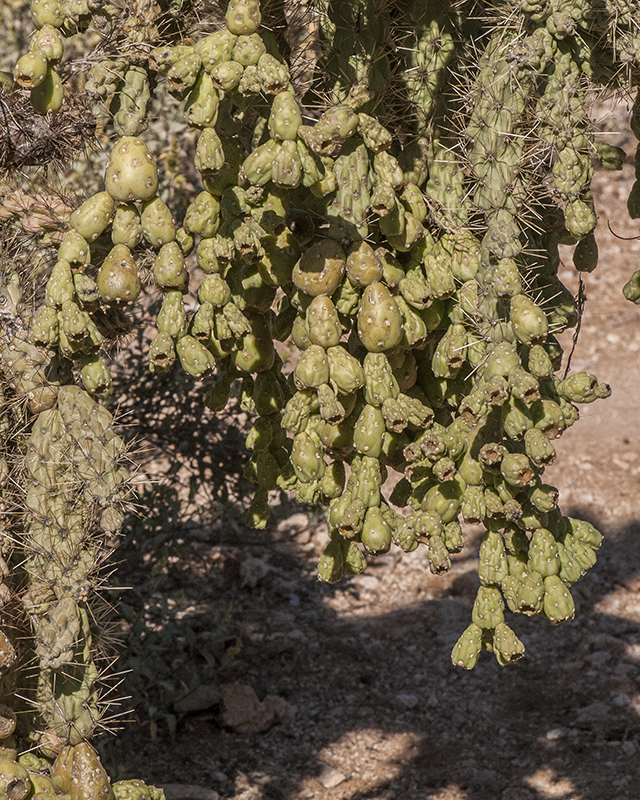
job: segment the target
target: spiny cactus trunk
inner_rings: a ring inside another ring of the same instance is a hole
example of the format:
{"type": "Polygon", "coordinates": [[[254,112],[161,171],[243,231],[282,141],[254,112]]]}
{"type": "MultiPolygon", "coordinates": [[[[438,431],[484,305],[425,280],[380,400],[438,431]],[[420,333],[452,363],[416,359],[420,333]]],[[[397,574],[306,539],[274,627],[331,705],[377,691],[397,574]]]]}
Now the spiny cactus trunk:
{"type": "MultiPolygon", "coordinates": [[[[589,272],[597,265],[596,219],[590,187],[594,155],[609,169],[621,168],[622,150],[595,142],[588,112],[593,90],[632,87],[638,78],[637,13],[586,3],[423,3],[398,0],[332,0],[301,9],[293,4],[230,0],[212,34],[183,36],[178,6],[143,2],[117,6],[33,0],[35,35],[13,74],[39,113],[52,116],[64,109],[64,87],[57,70],[66,37],[96,17],[109,34],[85,84],[116,139],[100,190],[72,212],[38,311],[20,335],[6,341],[3,359],[15,397],[28,396],[33,419],[26,449],[25,523],[21,539],[29,585],[21,597],[34,633],[39,679],[30,700],[39,714],[29,733],[47,756],[58,754],[52,777],[64,792],[98,720],[93,622],[86,608],[103,553],[99,530],[117,532],[122,488],[122,442],[111,430],[111,417],[94,399],[112,394],[100,319],[135,302],[141,290],[141,260],[152,255],[154,281],[163,301],[148,356],[151,371],[164,372],[178,366],[198,380],[216,371],[215,381],[203,400],[212,411],[222,411],[237,381],[242,408],[255,414],[247,445],[253,452],[244,473],[258,485],[246,522],[259,529],[268,523],[270,491],[293,490],[300,501],[327,505],[331,539],[318,565],[321,581],[364,571],[368,558],[397,546],[408,552],[425,546],[432,572],[443,573],[466,542],[460,522],[484,524],[478,590],[470,624],[453,649],[453,663],[471,669],[484,648],[505,665],[520,659],[525,649],[505,621],[505,609],[562,622],[575,614],[570,587],[593,563],[602,537],[591,525],[562,515],[556,490],[541,479],[556,454],[552,442],[580,417],[577,404],[607,397],[610,389],[585,372],[560,377],[563,351],[555,335],[577,324],[577,303],[558,278],[558,244],[574,245],[575,269],[589,272]],[[178,224],[160,194],[157,164],[144,138],[153,101],[165,91],[181,102],[185,124],[198,136],[193,159],[203,186],[178,224]],[[274,343],[292,340],[300,354],[289,377],[274,343]],[[185,304],[197,264],[202,273],[195,303],[185,304]],[[59,364],[59,387],[39,376],[59,364]],[[397,480],[388,501],[381,488],[392,474],[397,480]],[[70,369],[84,388],[72,385],[70,369]]],[[[640,296],[638,273],[624,290],[636,302],[640,296]]],[[[637,183],[628,204],[633,217],[638,213],[637,183]]]]}

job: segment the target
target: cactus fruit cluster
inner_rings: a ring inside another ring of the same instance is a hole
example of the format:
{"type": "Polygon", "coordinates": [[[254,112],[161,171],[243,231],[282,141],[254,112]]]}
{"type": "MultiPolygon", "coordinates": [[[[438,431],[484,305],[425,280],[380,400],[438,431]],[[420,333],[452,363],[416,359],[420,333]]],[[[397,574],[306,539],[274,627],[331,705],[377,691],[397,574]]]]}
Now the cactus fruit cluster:
{"type": "MultiPolygon", "coordinates": [[[[25,492],[21,544],[25,552],[22,604],[30,622],[39,666],[31,700],[38,714],[30,732],[44,756],[57,757],[50,776],[54,789],[73,796],[74,772],[94,769],[88,741],[100,718],[94,647],[96,625],[88,611],[104,552],[104,537],[120,530],[127,483],[123,445],[103,404],[113,393],[104,320],[133,306],[147,283],[163,298],[147,358],[151,372],[181,369],[196,379],[215,374],[203,403],[218,413],[234,394],[252,418],[245,475],[258,485],[245,519],[254,529],[266,527],[271,492],[288,489],[299,501],[326,505],[331,537],[318,566],[319,579],[332,582],[365,570],[368,558],[397,547],[408,552],[424,546],[432,573],[445,573],[465,543],[462,522],[485,527],[479,557],[480,584],[469,625],[453,649],[453,662],[470,670],[485,649],[504,665],[520,659],[525,649],[505,620],[505,609],[562,623],[575,613],[570,587],[595,561],[602,537],[590,524],[562,514],[556,489],[543,481],[544,470],[555,458],[554,440],[579,419],[579,405],[609,396],[610,388],[585,372],[561,374],[563,350],[556,336],[578,323],[577,302],[558,277],[559,245],[572,245],[575,270],[588,273],[597,266],[596,217],[590,186],[594,158],[610,169],[621,169],[624,151],[597,141],[588,113],[595,89],[633,89],[640,65],[637,11],[631,4],[513,0],[501,4],[413,0],[322,0],[309,4],[233,0],[190,31],[179,4],[141,0],[121,6],[96,0],[31,0],[34,34],[12,77],[44,120],[65,112],[64,38],[93,26],[104,33],[82,84],[113,140],[102,186],[69,214],[33,317],[22,312],[20,326],[7,327],[1,355],[7,391],[20,405],[30,432],[23,439],[25,492]],[[178,104],[202,189],[177,220],[145,132],[169,94],[178,104]]],[[[628,201],[632,217],[640,215],[637,182],[628,201]]],[[[640,300],[638,272],[624,292],[640,300]]],[[[635,103],[631,126],[640,134],[640,105],[635,103]]],[[[138,785],[118,791],[154,797],[138,785]]],[[[6,284],[19,294],[19,278],[6,284]]]]}

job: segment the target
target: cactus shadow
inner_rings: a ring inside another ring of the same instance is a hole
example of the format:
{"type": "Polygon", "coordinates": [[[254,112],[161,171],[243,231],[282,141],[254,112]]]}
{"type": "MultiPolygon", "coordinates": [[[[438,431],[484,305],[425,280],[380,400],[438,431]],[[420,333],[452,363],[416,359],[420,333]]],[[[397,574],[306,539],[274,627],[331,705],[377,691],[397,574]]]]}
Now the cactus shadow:
{"type": "MultiPolygon", "coordinates": [[[[576,620],[553,627],[543,620],[511,615],[510,623],[527,647],[525,659],[504,669],[487,653],[470,674],[450,666],[449,650],[468,622],[475,592],[477,541],[456,557],[450,577],[431,577],[417,555],[388,554],[373,562],[365,574],[329,587],[316,581],[314,566],[322,522],[311,516],[307,533],[285,527],[295,507],[281,506],[264,534],[245,530],[233,509],[200,540],[183,528],[181,537],[189,551],[189,564],[169,563],[155,586],[155,613],[148,599],[138,598],[147,620],[147,642],[128,663],[134,678],[137,722],[103,749],[111,773],[118,777],[142,777],[157,784],[190,783],[215,789],[224,798],[419,800],[610,800],[637,797],[640,737],[640,600],[640,523],[634,522],[615,530],[590,519],[607,534],[596,566],[575,585],[576,620]],[[222,724],[219,688],[234,682],[253,687],[259,699],[276,694],[289,706],[281,720],[265,731],[238,733],[222,724]],[[180,700],[193,691],[206,693],[200,707],[185,711],[180,700]]],[[[577,508],[568,513],[585,518],[577,508]]]]}

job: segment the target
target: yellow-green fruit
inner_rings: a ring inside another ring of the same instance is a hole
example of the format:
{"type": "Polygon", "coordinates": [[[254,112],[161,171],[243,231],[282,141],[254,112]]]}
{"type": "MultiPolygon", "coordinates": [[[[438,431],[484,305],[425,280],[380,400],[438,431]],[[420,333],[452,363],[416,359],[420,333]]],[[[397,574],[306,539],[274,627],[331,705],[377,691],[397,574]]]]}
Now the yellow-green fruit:
{"type": "Polygon", "coordinates": [[[126,245],[115,245],[105,259],[99,271],[97,282],[100,298],[107,303],[123,304],[135,301],[140,294],[141,286],[136,265],[130,250],[126,245]]]}
{"type": "Polygon", "coordinates": [[[171,213],[168,207],[161,198],[156,197],[144,203],[140,217],[143,233],[145,237],[153,247],[160,247],[166,243],[174,241],[176,233],[171,213]]]}
{"type": "Polygon", "coordinates": [[[186,291],[188,284],[188,273],[185,266],[184,257],[180,248],[174,240],[162,246],[155,260],[153,271],[155,281],[162,289],[178,289],[182,291],[186,291]]]}
{"type": "Polygon", "coordinates": [[[30,49],[34,52],[38,51],[45,56],[48,61],[53,63],[59,61],[63,54],[64,47],[62,38],[56,28],[49,24],[45,24],[39,30],[35,32],[30,42],[30,49]]]}
{"type": "Polygon", "coordinates": [[[341,283],[345,270],[345,254],[339,243],[331,239],[324,239],[308,248],[294,268],[292,277],[294,285],[300,290],[313,297],[320,295],[332,295],[341,283]]]}
{"type": "Polygon", "coordinates": [[[23,88],[28,89],[32,89],[39,85],[45,78],[47,73],[48,61],[46,56],[40,51],[36,50],[25,54],[19,58],[14,69],[14,80],[23,88]]]}
{"type": "Polygon", "coordinates": [[[126,245],[129,249],[134,249],[141,243],[143,234],[142,230],[142,226],[139,212],[134,202],[120,204],[116,210],[113,220],[111,231],[111,238],[114,245],[126,245]]]}
{"type": "Polygon", "coordinates": [[[46,305],[52,307],[61,307],[65,302],[74,298],[74,290],[73,277],[70,264],[64,260],[57,261],[52,270],[46,288],[46,305]]]}
{"type": "Polygon", "coordinates": [[[261,372],[271,369],[275,361],[275,351],[271,332],[265,317],[256,314],[249,319],[251,331],[242,337],[237,351],[234,355],[234,362],[237,368],[247,372],[261,372]]]}
{"type": "Polygon", "coordinates": [[[256,33],[247,35],[240,35],[235,43],[232,54],[232,59],[244,67],[253,66],[257,64],[261,56],[267,51],[261,37],[256,33]]]}
{"type": "Polygon", "coordinates": [[[200,56],[204,69],[209,73],[219,63],[225,61],[230,61],[237,37],[228,30],[218,30],[198,41],[194,48],[195,52],[200,56]]]}
{"type": "Polygon", "coordinates": [[[388,289],[381,283],[375,282],[365,288],[360,304],[357,323],[360,340],[369,352],[380,352],[391,349],[399,344],[402,338],[402,317],[398,308],[388,289]]]}
{"type": "Polygon", "coordinates": [[[374,250],[368,243],[363,241],[352,249],[349,254],[346,261],[346,273],[348,279],[355,288],[364,288],[372,283],[381,281],[383,274],[383,268],[381,263],[376,257],[374,250]]]}
{"type": "Polygon", "coordinates": [[[325,349],[338,345],[342,335],[342,327],[335,307],[330,297],[319,295],[313,299],[307,310],[307,325],[309,338],[313,345],[319,345],[325,349]]]}
{"type": "Polygon", "coordinates": [[[243,35],[249,35],[255,33],[261,25],[261,16],[259,0],[230,0],[225,16],[225,22],[228,30],[233,34],[238,36],[243,35]]]}
{"type": "Polygon", "coordinates": [[[58,253],[58,258],[66,261],[71,264],[78,264],[85,265],[89,263],[91,257],[89,245],[83,236],[74,229],[67,231],[59,248],[58,253]]]}
{"type": "Polygon", "coordinates": [[[243,76],[244,68],[239,64],[233,61],[221,62],[211,69],[210,74],[214,86],[224,92],[230,92],[238,86],[243,76]]]}
{"type": "Polygon", "coordinates": [[[68,223],[90,243],[94,241],[105,229],[110,222],[113,214],[114,206],[113,198],[105,191],[101,191],[89,198],[78,208],[72,213],[68,223]]]}
{"type": "Polygon", "coordinates": [[[115,145],[112,151],[105,175],[105,189],[114,200],[125,201],[143,201],[151,199],[156,193],[158,185],[158,178],[156,164],[145,143],[137,137],[127,136],[121,138],[115,145]]]}
{"type": "Polygon", "coordinates": [[[0,758],[0,788],[6,796],[12,800],[24,800],[29,793],[31,786],[28,770],[25,767],[13,760],[6,758],[0,758]]]}
{"type": "Polygon", "coordinates": [[[57,28],[63,24],[65,13],[63,4],[57,0],[32,0],[31,5],[31,15],[35,26],[39,29],[47,25],[57,28]]]}
{"type": "Polygon", "coordinates": [[[268,122],[269,131],[272,139],[277,140],[284,141],[288,140],[295,141],[298,129],[302,123],[301,113],[295,97],[287,91],[284,91],[275,96],[272,106],[268,122]]]}
{"type": "Polygon", "coordinates": [[[54,67],[48,66],[44,79],[35,86],[31,91],[31,104],[36,111],[44,115],[49,112],[56,113],[61,109],[64,99],[64,89],[60,78],[54,67]]]}
{"type": "Polygon", "coordinates": [[[218,171],[224,166],[225,158],[223,147],[220,139],[214,128],[205,128],[200,135],[198,139],[194,161],[196,168],[201,172],[206,170],[211,171],[218,171]]]}
{"type": "Polygon", "coordinates": [[[184,114],[189,125],[198,127],[214,126],[217,120],[220,94],[214,86],[211,76],[205,69],[200,75],[189,94],[184,106],[184,114]]]}

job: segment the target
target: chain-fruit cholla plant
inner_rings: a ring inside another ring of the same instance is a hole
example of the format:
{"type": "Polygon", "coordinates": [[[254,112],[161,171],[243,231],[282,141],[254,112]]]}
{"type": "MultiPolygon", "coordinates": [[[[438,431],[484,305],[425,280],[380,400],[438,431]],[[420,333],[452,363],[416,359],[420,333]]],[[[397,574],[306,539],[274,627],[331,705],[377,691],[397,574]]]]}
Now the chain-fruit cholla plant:
{"type": "MultiPolygon", "coordinates": [[[[589,272],[597,266],[596,219],[590,187],[594,157],[609,169],[621,169],[624,152],[595,140],[588,113],[594,88],[629,89],[636,83],[640,50],[635,14],[606,3],[515,2],[500,4],[358,0],[301,5],[231,0],[204,33],[182,31],[179,4],[129,3],[127,12],[111,4],[33,0],[34,35],[13,76],[40,114],[64,113],[65,89],[59,71],[65,37],[93,25],[106,34],[84,85],[114,138],[102,188],[73,211],[34,317],[24,316],[19,332],[6,329],[1,358],[8,392],[22,403],[31,431],[24,443],[24,510],[20,538],[28,584],[20,598],[31,625],[39,670],[30,700],[35,710],[30,735],[54,764],[43,793],[85,791],[90,770],[101,768],[87,742],[100,719],[90,604],[104,550],[101,537],[118,532],[126,486],[122,444],[100,399],[113,393],[101,320],[136,303],[149,261],[162,302],[147,359],[154,373],[181,368],[198,380],[216,371],[204,402],[214,412],[224,409],[236,383],[242,407],[253,414],[246,475],[258,485],[246,519],[256,529],[267,525],[270,491],[293,490],[299,501],[326,504],[331,537],[319,563],[319,579],[333,582],[366,569],[367,559],[397,546],[408,552],[424,546],[432,572],[444,573],[465,543],[461,522],[484,525],[473,619],[453,649],[453,663],[471,669],[485,648],[503,665],[519,660],[525,649],[505,620],[505,609],[562,622],[575,614],[570,587],[594,562],[601,537],[591,524],[561,514],[557,490],[541,478],[556,456],[552,441],[579,418],[578,405],[608,396],[610,389],[585,372],[560,376],[563,352],[556,335],[578,323],[577,303],[558,277],[560,244],[572,245],[575,269],[589,272]],[[192,156],[203,187],[178,221],[162,195],[156,161],[145,138],[152,102],[169,98],[180,102],[185,125],[197,138],[192,156]],[[292,372],[279,353],[297,353],[292,372]]],[[[33,755],[23,768],[8,747],[3,770],[48,770],[33,755]]],[[[135,783],[115,791],[148,797],[151,790],[135,783]]],[[[105,775],[98,796],[111,791],[105,775]]]]}

